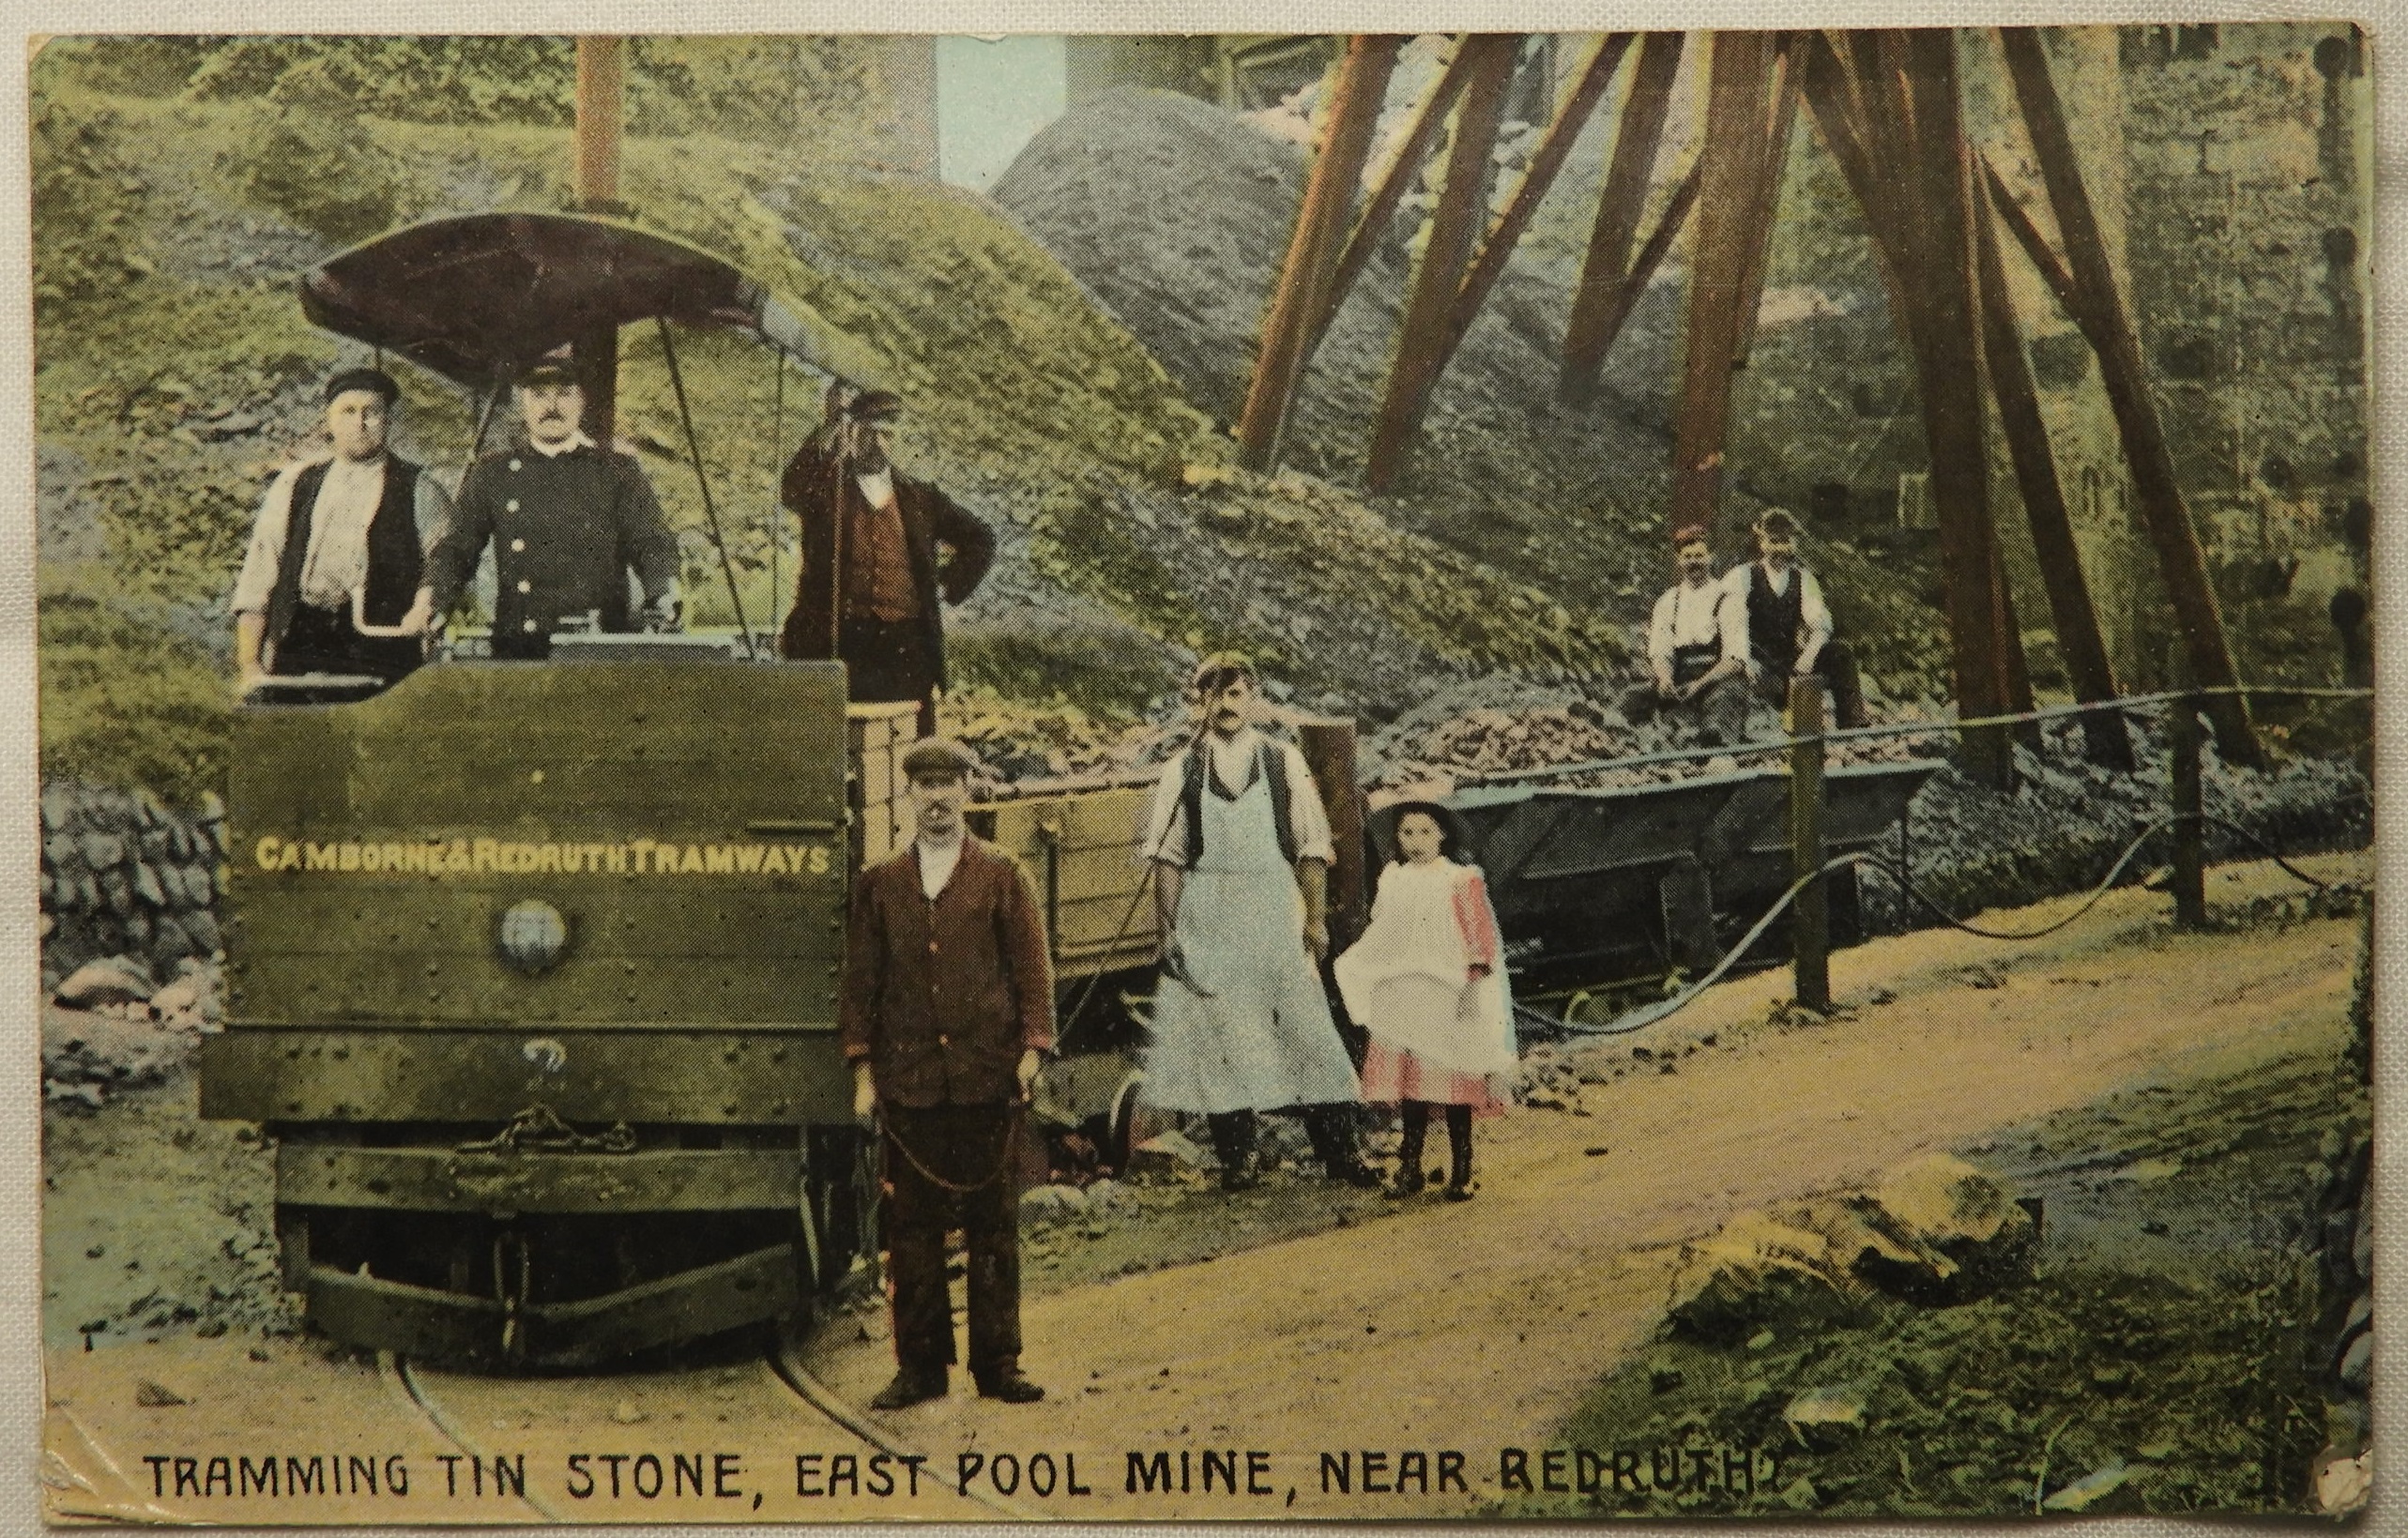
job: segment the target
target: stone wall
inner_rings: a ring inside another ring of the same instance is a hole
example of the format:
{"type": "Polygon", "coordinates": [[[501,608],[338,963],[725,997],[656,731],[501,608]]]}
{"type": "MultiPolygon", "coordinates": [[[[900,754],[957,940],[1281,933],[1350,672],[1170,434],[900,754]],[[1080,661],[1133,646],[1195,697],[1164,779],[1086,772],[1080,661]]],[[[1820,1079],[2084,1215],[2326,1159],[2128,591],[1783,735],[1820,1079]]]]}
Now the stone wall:
{"type": "Polygon", "coordinates": [[[40,799],[41,849],[39,889],[43,983],[46,993],[87,962],[120,954],[161,980],[175,976],[184,958],[212,959],[221,948],[214,908],[226,885],[224,806],[212,793],[193,815],[178,815],[150,793],[55,781],[44,787],[40,799]]]}

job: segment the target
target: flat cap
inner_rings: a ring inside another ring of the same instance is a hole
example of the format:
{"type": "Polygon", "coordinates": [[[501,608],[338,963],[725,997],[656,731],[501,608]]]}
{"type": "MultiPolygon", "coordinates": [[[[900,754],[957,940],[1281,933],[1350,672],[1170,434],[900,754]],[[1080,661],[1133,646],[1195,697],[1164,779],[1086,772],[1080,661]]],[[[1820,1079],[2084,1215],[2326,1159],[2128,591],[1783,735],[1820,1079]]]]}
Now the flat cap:
{"type": "Polygon", "coordinates": [[[983,769],[981,762],[968,747],[953,739],[939,737],[923,739],[914,744],[902,757],[900,767],[906,779],[937,778],[969,778],[983,769]]]}
{"type": "Polygon", "coordinates": [[[339,372],[330,377],[325,386],[324,399],[329,405],[343,394],[354,391],[374,392],[389,406],[398,400],[401,392],[397,382],[382,370],[369,367],[358,367],[339,372]]]}
{"type": "Polygon", "coordinates": [[[903,413],[903,403],[900,397],[890,391],[875,389],[865,392],[854,400],[846,410],[850,419],[872,424],[890,423],[898,419],[903,413]]]}
{"type": "Polygon", "coordinates": [[[1258,673],[1251,659],[1238,651],[1225,650],[1209,654],[1200,659],[1191,678],[1190,689],[1198,693],[1213,693],[1241,678],[1252,683],[1259,683],[1258,673]]]}
{"type": "Polygon", "coordinates": [[[1794,515],[1785,510],[1775,508],[1767,510],[1755,521],[1754,529],[1760,534],[1794,539],[1800,531],[1800,524],[1794,515]]]}
{"type": "Polygon", "coordinates": [[[542,355],[521,369],[517,376],[517,383],[523,386],[543,383],[580,384],[572,348],[565,344],[542,355]]]}

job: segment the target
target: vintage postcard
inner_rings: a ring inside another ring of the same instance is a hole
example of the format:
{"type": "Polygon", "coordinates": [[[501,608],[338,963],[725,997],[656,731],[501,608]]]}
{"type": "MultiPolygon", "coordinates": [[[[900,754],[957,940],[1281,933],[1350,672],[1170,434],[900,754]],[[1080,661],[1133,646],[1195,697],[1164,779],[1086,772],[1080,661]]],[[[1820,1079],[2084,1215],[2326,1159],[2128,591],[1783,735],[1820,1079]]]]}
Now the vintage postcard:
{"type": "Polygon", "coordinates": [[[2373,1499],[2373,113],[2369,35],[2341,20],[2013,28],[1380,35],[57,36],[30,64],[39,670],[42,1508],[56,1524],[465,1524],[2352,1515],[2373,1499]]]}

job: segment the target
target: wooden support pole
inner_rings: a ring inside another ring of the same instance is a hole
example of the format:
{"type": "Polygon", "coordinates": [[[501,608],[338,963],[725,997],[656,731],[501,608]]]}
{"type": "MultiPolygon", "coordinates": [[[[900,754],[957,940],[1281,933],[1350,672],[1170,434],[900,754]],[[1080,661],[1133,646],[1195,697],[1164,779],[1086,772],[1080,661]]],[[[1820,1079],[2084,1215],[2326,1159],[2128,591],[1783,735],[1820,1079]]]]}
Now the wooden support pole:
{"type": "Polygon", "coordinates": [[[1366,462],[1365,483],[1375,494],[1390,491],[1398,480],[1445,351],[1445,323],[1486,210],[1486,169],[1501,122],[1506,94],[1523,36],[1491,33],[1473,39],[1483,50],[1460,103],[1444,183],[1400,329],[1399,342],[1366,462]]]}
{"type": "MultiPolygon", "coordinates": [[[[1953,36],[1943,28],[1884,32],[1875,41],[1882,76],[1865,84],[1877,143],[1884,140],[1905,173],[1897,185],[1907,217],[1900,234],[1900,280],[1910,304],[1906,331],[1915,356],[1952,646],[1952,662],[1959,710],[1970,717],[2002,713],[2013,700],[2005,584],[1989,508],[1978,307],[1971,246],[1973,217],[1968,154],[1961,131],[1953,36]]],[[[2002,790],[2014,783],[2011,738],[2004,728],[1984,727],[1963,733],[1964,768],[1974,777],[2002,790]]]]}
{"type": "Polygon", "coordinates": [[[1668,528],[1714,524],[1719,501],[1734,357],[1741,328],[1754,320],[1738,312],[1752,243],[1768,236],[1754,200],[1760,190],[1771,44],[1767,33],[1720,30],[1713,38],[1697,221],[1692,243],[1685,349],[1668,528]]]}
{"type": "Polygon", "coordinates": [[[1444,348],[1436,364],[1441,373],[1503,272],[1515,250],[1628,49],[1634,35],[1620,32],[1601,38],[1562,106],[1554,118],[1502,213],[1480,247],[1455,296],[1448,317],[1444,348]]]}
{"type": "Polygon", "coordinates": [[[1826,727],[1822,679],[1812,675],[1791,678],[1789,694],[1791,822],[1793,880],[1806,881],[1791,906],[1793,995],[1799,1007],[1827,1013],[1832,1006],[1828,966],[1829,928],[1827,884],[1821,875],[1826,857],[1823,830],[1824,731],[1826,727]]]}
{"type": "Polygon", "coordinates": [[[1445,69],[1416,110],[1345,243],[1303,350],[1308,361],[1344,301],[1387,233],[1404,196],[1423,166],[1431,142],[1481,55],[1472,34],[1460,38],[1445,69]]]}
{"type": "Polygon", "coordinates": [[[574,101],[574,191],[579,206],[589,210],[606,210],[618,202],[625,92],[624,38],[614,36],[583,36],[576,38],[574,101]]]}
{"type": "Polygon", "coordinates": [[[1374,34],[1351,38],[1334,86],[1334,100],[1320,150],[1313,164],[1295,228],[1267,312],[1255,370],[1242,412],[1238,434],[1242,463],[1259,471],[1274,464],[1295,387],[1302,374],[1308,322],[1319,312],[1337,246],[1370,146],[1386,88],[1404,38],[1374,34]]]}
{"type": "Polygon", "coordinates": [[[1804,37],[1785,34],[1778,45],[1774,65],[1779,79],[1752,203],[1760,210],[1763,226],[1760,236],[1748,243],[1737,307],[1741,320],[1731,364],[1734,370],[1745,368],[1750,355],[1769,263],[1772,228],[1778,215],[1779,199],[1800,95],[1804,37]]]}
{"type": "MultiPolygon", "coordinates": [[[[2014,310],[1986,187],[1975,181],[1974,245],[1984,322],[1984,358],[2000,414],[2061,651],[2077,699],[2086,704],[2111,700],[2119,693],[2085,577],[2030,365],[2014,310]]],[[[2129,772],[2134,766],[2132,747],[2121,715],[2110,708],[2082,713],[2087,754],[2093,762],[2129,772]]]]}
{"type": "Polygon", "coordinates": [[[1567,327],[1557,395],[1567,404],[1579,404],[1593,400],[1606,358],[1635,300],[1627,280],[1637,265],[1627,261],[1641,219],[1685,39],[1683,32],[1646,33],[1623,109],[1587,252],[1567,327]]]}
{"type": "MultiPolygon", "coordinates": [[[[623,214],[629,211],[619,198],[625,90],[625,38],[610,36],[583,36],[576,42],[574,158],[574,196],[577,208],[594,213],[623,214]]],[[[585,400],[583,430],[607,449],[614,441],[618,345],[617,327],[604,322],[569,339],[585,400]]]]}
{"type": "Polygon", "coordinates": [[[2205,859],[2200,713],[2207,705],[2201,695],[2188,694],[2173,702],[2169,729],[2173,823],[2171,887],[2174,904],[2174,922],[2178,928],[2195,930],[2206,927],[2203,880],[2205,859]]]}
{"type": "MultiPolygon", "coordinates": [[[[2101,363],[2102,379],[2131,470],[2137,501],[2175,615],[2193,677],[2203,689],[2230,689],[2238,683],[2212,584],[2173,467],[2171,450],[2148,388],[2141,356],[2082,176],[2039,34],[2031,27],[2001,28],[2007,67],[2064,243],[2065,263],[2074,285],[2075,320],[2088,337],[2101,363]]],[[[2220,752],[2228,761],[2259,768],[2266,761],[2244,699],[2237,692],[2210,694],[2208,707],[2220,752]]]]}

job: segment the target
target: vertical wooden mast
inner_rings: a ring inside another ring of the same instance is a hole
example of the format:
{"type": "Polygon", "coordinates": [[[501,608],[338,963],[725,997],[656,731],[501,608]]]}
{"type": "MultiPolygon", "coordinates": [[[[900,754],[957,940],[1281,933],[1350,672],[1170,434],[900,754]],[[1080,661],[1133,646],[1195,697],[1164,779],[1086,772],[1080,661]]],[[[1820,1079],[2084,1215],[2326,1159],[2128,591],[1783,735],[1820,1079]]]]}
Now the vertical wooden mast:
{"type": "MultiPolygon", "coordinates": [[[[618,195],[625,91],[624,39],[617,37],[584,36],[576,43],[574,159],[574,206],[588,213],[623,214],[628,211],[618,195]]],[[[572,339],[586,399],[585,432],[607,448],[614,437],[618,336],[616,325],[599,325],[572,339]]]]}

